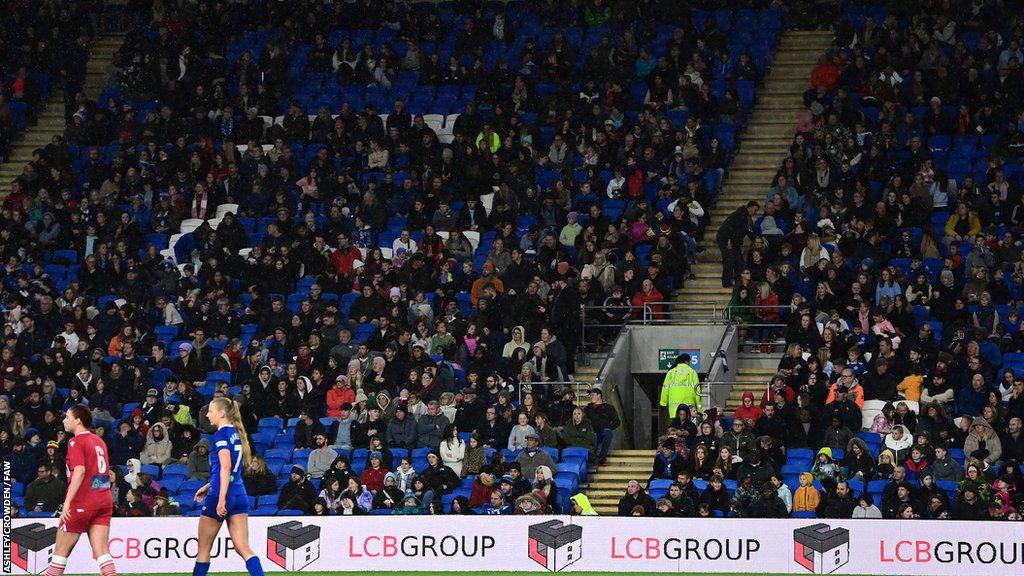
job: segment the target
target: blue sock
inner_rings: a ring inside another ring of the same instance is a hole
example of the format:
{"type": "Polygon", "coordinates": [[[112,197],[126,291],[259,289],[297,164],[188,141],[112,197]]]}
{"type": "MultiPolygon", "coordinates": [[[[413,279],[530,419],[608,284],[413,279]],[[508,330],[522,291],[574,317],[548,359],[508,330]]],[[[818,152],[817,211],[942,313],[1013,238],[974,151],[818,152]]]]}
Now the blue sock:
{"type": "Polygon", "coordinates": [[[197,561],[194,566],[192,574],[194,576],[207,576],[210,566],[210,562],[199,562],[197,561]]]}
{"type": "Polygon", "coordinates": [[[254,555],[245,561],[247,572],[252,576],[264,576],[264,573],[259,557],[254,555]]]}

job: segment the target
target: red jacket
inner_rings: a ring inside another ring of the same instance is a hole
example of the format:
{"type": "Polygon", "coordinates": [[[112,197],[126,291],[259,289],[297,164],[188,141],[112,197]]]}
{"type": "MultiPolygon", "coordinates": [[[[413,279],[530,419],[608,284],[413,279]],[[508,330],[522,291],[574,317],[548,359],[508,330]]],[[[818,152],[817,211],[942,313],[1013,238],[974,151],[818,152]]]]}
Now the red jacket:
{"type": "Polygon", "coordinates": [[[755,403],[753,403],[754,397],[753,393],[747,390],[743,395],[744,400],[748,398],[752,401],[751,407],[747,407],[741,404],[734,412],[734,419],[741,419],[749,421],[751,423],[756,423],[763,413],[762,408],[755,403]]]}
{"type": "Polygon", "coordinates": [[[778,296],[773,293],[766,298],[762,298],[758,295],[755,299],[755,304],[758,308],[755,309],[755,317],[759,323],[779,323],[781,311],[779,307],[779,301],[778,296]]]}
{"type": "Polygon", "coordinates": [[[477,507],[485,505],[489,503],[491,494],[499,489],[497,485],[486,486],[478,479],[473,483],[469,502],[471,507],[477,507]]]}
{"type": "Polygon", "coordinates": [[[644,306],[649,304],[650,316],[653,319],[661,319],[664,313],[664,306],[661,304],[650,304],[652,303],[665,301],[664,297],[656,288],[652,288],[651,293],[645,294],[642,289],[636,293],[632,299],[632,305],[637,308],[634,312],[634,317],[641,318],[644,316],[644,306]]]}
{"type": "Polygon", "coordinates": [[[376,469],[369,467],[365,468],[360,478],[361,483],[370,491],[376,493],[383,489],[384,478],[388,472],[388,470],[382,466],[376,469]]]}
{"type": "Polygon", "coordinates": [[[643,171],[639,168],[636,168],[633,172],[628,175],[626,185],[627,196],[631,198],[637,198],[643,196],[645,180],[643,171]]]}
{"type": "Polygon", "coordinates": [[[357,260],[361,260],[362,256],[360,250],[353,246],[349,246],[346,250],[336,249],[331,256],[331,264],[339,275],[346,275],[352,271],[353,267],[353,262],[357,260]]]}
{"type": "Polygon", "coordinates": [[[351,387],[339,389],[333,386],[326,394],[327,414],[328,417],[337,418],[341,417],[341,406],[346,403],[354,404],[356,395],[354,391],[351,387]]]}

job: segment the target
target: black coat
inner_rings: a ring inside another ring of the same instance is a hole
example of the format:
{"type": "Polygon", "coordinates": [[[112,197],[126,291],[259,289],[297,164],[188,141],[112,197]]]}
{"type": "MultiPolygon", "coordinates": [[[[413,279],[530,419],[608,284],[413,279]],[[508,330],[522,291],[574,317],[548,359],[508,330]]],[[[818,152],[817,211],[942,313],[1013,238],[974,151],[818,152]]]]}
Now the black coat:
{"type": "Polygon", "coordinates": [[[632,510],[637,506],[643,507],[645,516],[651,516],[655,508],[653,499],[645,492],[641,490],[636,495],[624,494],[620,500],[618,506],[618,516],[632,516],[632,510]]]}
{"type": "Polygon", "coordinates": [[[834,493],[830,493],[823,496],[816,510],[817,518],[837,518],[846,519],[851,518],[856,504],[851,495],[848,495],[844,498],[834,493]]]}
{"type": "Polygon", "coordinates": [[[282,489],[277,502],[278,509],[294,509],[301,510],[307,513],[311,511],[316,497],[313,486],[307,478],[303,478],[299,483],[289,481],[282,489]]]}
{"type": "Polygon", "coordinates": [[[421,475],[425,483],[434,493],[435,497],[442,496],[448,494],[461,485],[461,480],[450,467],[439,463],[436,467],[428,467],[421,475]]]}

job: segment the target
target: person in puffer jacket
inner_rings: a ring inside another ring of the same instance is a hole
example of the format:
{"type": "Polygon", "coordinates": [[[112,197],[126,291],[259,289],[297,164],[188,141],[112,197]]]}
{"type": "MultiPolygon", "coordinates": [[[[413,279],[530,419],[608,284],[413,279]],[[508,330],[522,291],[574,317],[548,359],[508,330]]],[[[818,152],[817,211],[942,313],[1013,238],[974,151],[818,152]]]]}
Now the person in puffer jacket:
{"type": "Polygon", "coordinates": [[[894,455],[894,465],[898,465],[908,458],[913,441],[913,437],[907,427],[901,424],[896,424],[884,440],[884,447],[892,451],[894,455]]]}
{"type": "Polygon", "coordinates": [[[820,494],[813,484],[814,478],[810,472],[805,472],[800,474],[799,481],[799,486],[793,495],[793,512],[800,512],[815,511],[820,501],[820,494]]]}
{"type": "Polygon", "coordinates": [[[140,459],[143,464],[148,464],[163,465],[172,462],[172,443],[163,423],[158,422],[151,427],[147,433],[146,443],[140,456],[140,459]]]}
{"type": "Polygon", "coordinates": [[[990,466],[999,459],[1002,454],[1002,450],[1000,438],[988,421],[981,417],[975,417],[972,421],[970,432],[967,436],[964,445],[964,452],[968,458],[975,458],[983,462],[986,468],[990,466]]]}

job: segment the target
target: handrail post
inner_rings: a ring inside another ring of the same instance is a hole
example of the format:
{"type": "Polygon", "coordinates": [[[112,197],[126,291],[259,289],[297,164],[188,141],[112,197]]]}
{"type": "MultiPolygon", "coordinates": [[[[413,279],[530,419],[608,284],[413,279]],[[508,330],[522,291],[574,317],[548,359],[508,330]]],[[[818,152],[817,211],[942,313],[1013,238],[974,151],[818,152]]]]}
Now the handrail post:
{"type": "Polygon", "coordinates": [[[587,352],[586,331],[586,306],[581,304],[580,311],[581,330],[580,335],[581,338],[580,343],[580,353],[582,364],[585,366],[589,366],[589,360],[587,352]]]}

